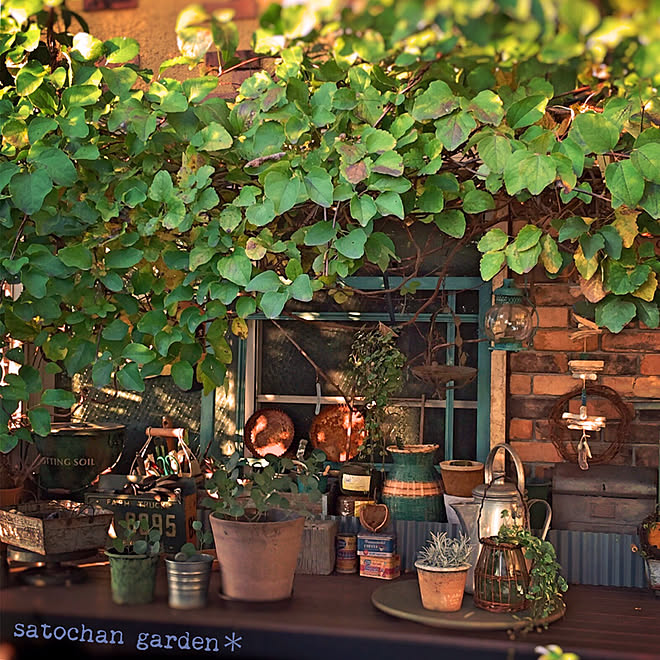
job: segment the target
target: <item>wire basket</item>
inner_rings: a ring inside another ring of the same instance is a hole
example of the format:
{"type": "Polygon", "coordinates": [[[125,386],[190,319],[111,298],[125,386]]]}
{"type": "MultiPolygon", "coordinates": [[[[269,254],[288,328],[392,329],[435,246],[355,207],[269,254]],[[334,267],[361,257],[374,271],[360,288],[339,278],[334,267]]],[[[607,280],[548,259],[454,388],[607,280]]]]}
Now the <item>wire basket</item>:
{"type": "Polygon", "coordinates": [[[522,547],[516,544],[501,542],[495,537],[481,538],[482,548],[476,565],[474,577],[475,582],[474,595],[474,603],[479,608],[495,612],[514,612],[524,610],[529,606],[526,597],[529,585],[529,576],[522,547]]]}

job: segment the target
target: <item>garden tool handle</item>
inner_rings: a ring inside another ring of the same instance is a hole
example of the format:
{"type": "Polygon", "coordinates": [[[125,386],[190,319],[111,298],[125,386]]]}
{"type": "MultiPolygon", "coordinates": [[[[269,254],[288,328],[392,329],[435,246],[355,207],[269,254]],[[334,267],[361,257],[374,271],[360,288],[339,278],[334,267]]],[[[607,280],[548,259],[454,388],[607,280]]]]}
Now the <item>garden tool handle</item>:
{"type": "Polygon", "coordinates": [[[551,523],[552,517],[552,510],[550,504],[545,500],[536,498],[528,501],[527,506],[528,512],[534,504],[538,503],[542,503],[546,508],[546,516],[543,525],[541,529],[540,539],[545,540],[548,531],[551,523]]]}
{"type": "Polygon", "coordinates": [[[484,478],[487,485],[491,484],[493,480],[493,464],[496,453],[499,449],[503,449],[510,454],[516,469],[517,489],[523,495],[525,491],[525,474],[522,462],[516,451],[509,444],[501,443],[492,448],[487,458],[484,471],[484,478]]]}

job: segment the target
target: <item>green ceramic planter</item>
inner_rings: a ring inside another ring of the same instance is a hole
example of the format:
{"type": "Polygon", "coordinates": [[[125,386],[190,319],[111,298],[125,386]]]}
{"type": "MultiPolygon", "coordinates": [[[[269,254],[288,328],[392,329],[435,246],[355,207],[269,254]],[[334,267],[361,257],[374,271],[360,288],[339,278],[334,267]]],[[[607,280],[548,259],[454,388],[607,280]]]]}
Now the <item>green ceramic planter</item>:
{"type": "Polygon", "coordinates": [[[145,555],[122,555],[109,551],[105,551],[110,563],[112,598],[116,604],[125,605],[134,605],[151,603],[154,598],[157,565],[159,556],[152,557],[145,555]]]}
{"type": "Polygon", "coordinates": [[[393,466],[383,487],[382,502],[387,505],[393,518],[403,520],[430,521],[439,521],[441,512],[441,489],[437,474],[434,468],[434,457],[439,445],[432,444],[428,445],[410,445],[399,448],[393,445],[386,448],[392,454],[393,466]]]}

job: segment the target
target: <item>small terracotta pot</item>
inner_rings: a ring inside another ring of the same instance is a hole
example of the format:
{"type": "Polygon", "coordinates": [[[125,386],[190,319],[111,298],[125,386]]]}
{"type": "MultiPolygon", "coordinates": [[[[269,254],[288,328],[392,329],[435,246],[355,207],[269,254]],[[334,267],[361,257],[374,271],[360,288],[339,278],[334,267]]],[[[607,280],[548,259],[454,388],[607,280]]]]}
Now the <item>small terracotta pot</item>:
{"type": "Polygon", "coordinates": [[[453,612],[461,609],[469,565],[465,565],[455,568],[441,568],[428,566],[415,562],[423,607],[430,610],[445,612],[453,612]]]}
{"type": "Polygon", "coordinates": [[[484,483],[484,464],[476,461],[462,460],[449,460],[440,462],[442,478],[446,493],[453,496],[466,497],[471,497],[473,488],[484,483]]]}
{"type": "Polygon", "coordinates": [[[9,506],[14,506],[20,503],[21,497],[23,492],[23,488],[24,487],[20,486],[16,488],[0,489],[0,507],[9,506]]]}

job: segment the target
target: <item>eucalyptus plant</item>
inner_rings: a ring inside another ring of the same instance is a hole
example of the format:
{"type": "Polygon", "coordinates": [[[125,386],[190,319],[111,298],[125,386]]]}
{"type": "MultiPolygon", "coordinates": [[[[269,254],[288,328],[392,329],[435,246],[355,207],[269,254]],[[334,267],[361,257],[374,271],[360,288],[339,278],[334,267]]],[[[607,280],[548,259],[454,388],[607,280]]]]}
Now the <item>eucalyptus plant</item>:
{"type": "MultiPolygon", "coordinates": [[[[209,496],[202,503],[220,517],[255,522],[261,521],[265,513],[271,509],[290,509],[291,501],[285,497],[283,493],[298,493],[301,489],[311,502],[320,500],[321,495],[316,472],[325,460],[325,454],[316,448],[306,460],[292,460],[270,454],[258,461],[241,455],[237,452],[216,462],[216,468],[205,484],[209,496]]],[[[294,500],[294,506],[302,513],[307,513],[302,502],[294,500]]]]}
{"type": "MultiPolygon", "coordinates": [[[[660,213],[659,11],[657,2],[599,4],[583,0],[437,0],[365,0],[353,6],[273,5],[263,13],[252,44],[264,68],[244,81],[231,101],[217,95],[224,76],[236,67],[237,32],[224,11],[208,15],[200,5],[184,10],[175,26],[182,53],[153,72],[136,65],[139,43],[124,34],[101,42],[62,0],[4,0],[0,9],[0,273],[2,296],[0,319],[3,356],[20,364],[19,373],[5,375],[0,420],[0,450],[9,451],[19,439],[50,432],[49,406],[68,409],[76,402],[73,393],[43,387],[42,373],[76,375],[90,368],[94,385],[142,392],[145,377],[161,374],[167,365],[182,390],[199,380],[207,393],[223,384],[232,356],[229,339],[247,335],[246,318],[259,309],[268,318],[280,316],[289,300],[308,302],[323,288],[341,304],[354,292],[345,279],[361,269],[373,273],[395,268],[404,275],[400,292],[411,293],[426,251],[400,262],[391,226],[413,232],[422,223],[434,228],[430,252],[445,244],[451,257],[475,242],[481,252],[481,275],[488,281],[505,265],[522,275],[540,263],[551,277],[569,278],[579,284],[586,300],[580,313],[616,333],[635,317],[651,328],[658,327],[657,242],[660,213]],[[218,70],[196,70],[181,82],[178,67],[196,68],[209,49],[217,51],[218,70]],[[524,224],[510,235],[494,225],[507,217],[524,224]],[[34,363],[9,338],[36,346],[34,363]],[[31,398],[37,400],[18,421],[11,416],[31,398]]],[[[445,266],[435,294],[420,307],[427,308],[437,298],[445,266]]]]}

